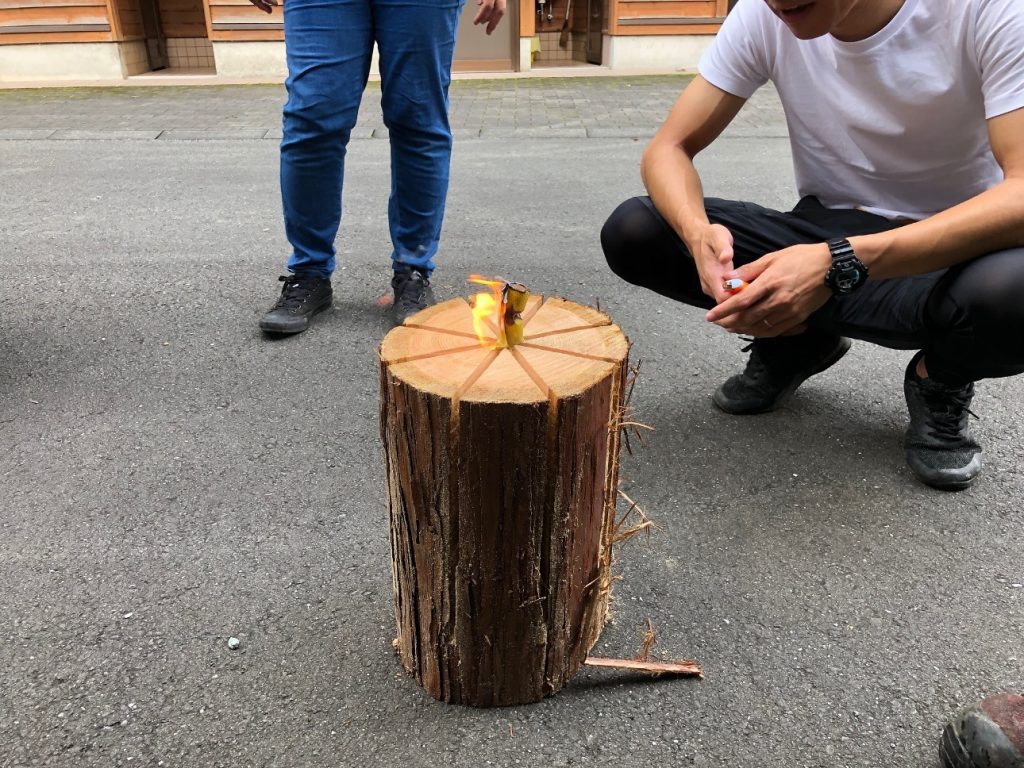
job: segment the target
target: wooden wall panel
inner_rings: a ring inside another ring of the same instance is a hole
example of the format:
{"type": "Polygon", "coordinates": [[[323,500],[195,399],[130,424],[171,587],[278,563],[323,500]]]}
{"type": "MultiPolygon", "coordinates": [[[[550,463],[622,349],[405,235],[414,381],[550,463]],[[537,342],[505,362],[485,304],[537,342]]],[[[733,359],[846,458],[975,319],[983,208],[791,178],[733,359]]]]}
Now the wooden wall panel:
{"type": "Polygon", "coordinates": [[[207,33],[206,22],[203,5],[203,0],[159,0],[159,5],[161,24],[165,37],[170,38],[191,38],[206,37],[207,33]]]}
{"type": "Polygon", "coordinates": [[[687,34],[715,34],[719,28],[728,6],[728,0],[611,0],[611,22],[608,30],[612,35],[664,35],[687,34]]]}
{"type": "Polygon", "coordinates": [[[677,17],[684,19],[697,18],[714,18],[714,10],[713,3],[692,3],[685,0],[619,0],[619,18],[642,16],[677,17]]]}
{"type": "Polygon", "coordinates": [[[271,15],[262,12],[246,0],[211,0],[209,7],[210,15],[210,39],[214,41],[279,41],[284,39],[282,8],[277,8],[271,15]]]}
{"type": "Polygon", "coordinates": [[[137,0],[113,0],[119,28],[120,39],[126,41],[144,39],[144,34],[142,20],[137,0]]]}
{"type": "Polygon", "coordinates": [[[0,45],[14,45],[66,43],[112,42],[112,36],[110,32],[58,32],[36,33],[6,33],[0,32],[0,45]]]}
{"type": "Polygon", "coordinates": [[[673,22],[647,23],[640,25],[616,25],[616,35],[642,36],[675,35],[712,35],[717,33],[721,24],[691,24],[673,22]]]}
{"type": "Polygon", "coordinates": [[[106,7],[106,0],[0,0],[0,12],[7,10],[34,8],[61,7],[74,6],[89,6],[106,7]]]}
{"type": "Polygon", "coordinates": [[[0,0],[0,45],[58,42],[99,42],[113,40],[106,0],[0,0]]]}
{"type": "Polygon", "coordinates": [[[11,8],[0,8],[0,29],[7,27],[19,27],[27,25],[84,25],[109,24],[105,5],[68,5],[61,7],[11,8]]]}

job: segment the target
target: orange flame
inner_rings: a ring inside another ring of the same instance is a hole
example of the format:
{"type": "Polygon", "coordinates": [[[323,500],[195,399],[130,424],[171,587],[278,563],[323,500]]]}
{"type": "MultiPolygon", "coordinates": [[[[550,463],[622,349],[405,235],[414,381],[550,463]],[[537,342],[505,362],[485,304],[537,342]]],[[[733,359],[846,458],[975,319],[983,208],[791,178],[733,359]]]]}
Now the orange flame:
{"type": "Polygon", "coordinates": [[[506,283],[502,280],[486,278],[475,274],[469,276],[468,281],[474,283],[487,286],[491,289],[491,293],[478,293],[472,298],[470,305],[472,310],[474,330],[481,345],[488,346],[501,344],[501,333],[503,304],[502,293],[506,283]],[[493,339],[493,334],[487,324],[487,319],[493,315],[494,324],[499,330],[498,339],[493,339]]]}

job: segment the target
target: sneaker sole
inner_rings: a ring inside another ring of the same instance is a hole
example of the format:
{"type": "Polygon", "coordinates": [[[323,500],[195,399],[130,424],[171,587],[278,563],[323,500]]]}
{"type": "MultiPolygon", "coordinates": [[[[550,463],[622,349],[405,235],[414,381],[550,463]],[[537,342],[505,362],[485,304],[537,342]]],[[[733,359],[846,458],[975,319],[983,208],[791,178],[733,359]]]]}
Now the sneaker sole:
{"type": "Polygon", "coordinates": [[[826,370],[836,363],[848,352],[852,345],[850,339],[841,337],[839,342],[825,358],[817,361],[807,369],[799,371],[791,383],[781,391],[773,401],[763,406],[751,409],[736,408],[719,387],[712,395],[713,402],[720,410],[731,415],[754,415],[772,411],[784,404],[807,379],[826,370]]]}
{"type": "Polygon", "coordinates": [[[276,335],[294,335],[303,332],[309,328],[309,320],[316,315],[332,307],[333,303],[333,296],[326,301],[317,306],[308,314],[303,318],[307,321],[300,327],[294,328],[283,327],[260,320],[260,328],[263,332],[276,335]]]}

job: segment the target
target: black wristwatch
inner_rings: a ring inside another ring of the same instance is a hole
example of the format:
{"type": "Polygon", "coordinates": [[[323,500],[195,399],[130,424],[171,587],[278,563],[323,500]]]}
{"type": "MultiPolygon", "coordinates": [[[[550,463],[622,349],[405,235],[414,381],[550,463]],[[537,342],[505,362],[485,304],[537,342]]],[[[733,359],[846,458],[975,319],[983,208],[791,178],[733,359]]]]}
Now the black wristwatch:
{"type": "Polygon", "coordinates": [[[835,295],[843,295],[851,293],[862,285],[868,279],[868,269],[857,256],[850,242],[846,239],[841,238],[828,241],[827,245],[832,258],[832,263],[823,281],[835,295]]]}

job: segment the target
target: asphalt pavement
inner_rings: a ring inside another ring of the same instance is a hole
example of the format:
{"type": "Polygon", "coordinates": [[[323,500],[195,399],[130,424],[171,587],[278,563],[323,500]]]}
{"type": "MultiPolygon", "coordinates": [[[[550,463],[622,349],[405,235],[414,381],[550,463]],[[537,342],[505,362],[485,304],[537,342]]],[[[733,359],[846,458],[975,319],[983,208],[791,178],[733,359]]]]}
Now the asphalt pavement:
{"type": "MultiPolygon", "coordinates": [[[[538,292],[602,306],[630,336],[642,372],[633,397],[637,419],[656,429],[622,461],[623,488],[658,525],[618,549],[612,619],[595,651],[604,656],[632,656],[650,619],[658,634],[655,654],[699,660],[705,680],[650,679],[586,669],[558,694],[536,705],[484,710],[435,703],[403,672],[391,646],[394,629],[383,458],[379,440],[376,347],[389,325],[379,302],[388,282],[388,147],[372,84],[348,158],[335,307],[302,336],[268,341],[256,326],[277,295],[286,250],[276,181],[281,87],[0,91],[0,624],[0,766],[196,766],[200,767],[625,766],[933,768],[942,723],[960,706],[988,692],[1024,686],[1024,476],[1021,445],[1024,381],[981,382],[972,423],[985,447],[986,473],[971,490],[948,495],[919,485],[904,464],[902,374],[909,354],[858,343],[840,364],[810,381],[778,413],[737,419],[714,410],[709,393],[743,363],[742,345],[694,311],[619,282],[604,265],[597,234],[617,203],[642,191],[637,166],[644,145],[684,83],[680,77],[456,82],[451,90],[456,140],[450,197],[435,285],[440,299],[471,293],[465,279],[471,271],[512,276],[538,292]]],[[[726,136],[699,158],[707,192],[785,208],[795,199],[784,123],[774,95],[766,92],[726,136]]]]}

